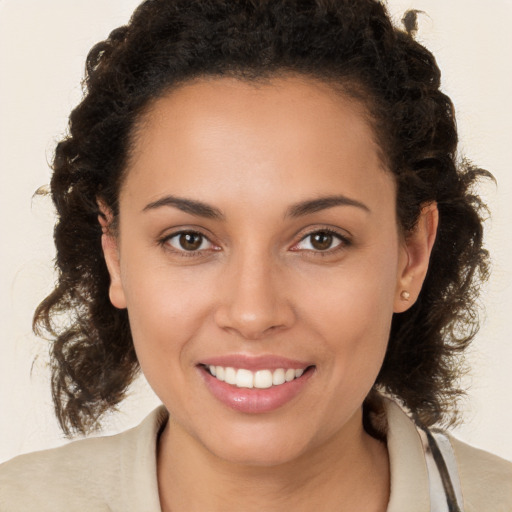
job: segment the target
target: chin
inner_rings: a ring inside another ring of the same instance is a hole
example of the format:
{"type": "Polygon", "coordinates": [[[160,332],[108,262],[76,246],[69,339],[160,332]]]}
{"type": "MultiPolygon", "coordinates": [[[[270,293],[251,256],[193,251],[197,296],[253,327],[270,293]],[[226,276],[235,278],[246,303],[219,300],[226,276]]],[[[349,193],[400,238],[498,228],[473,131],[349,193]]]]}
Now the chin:
{"type": "MultiPolygon", "coordinates": [[[[202,440],[203,444],[212,454],[225,461],[242,466],[269,467],[283,465],[301,458],[304,454],[313,449],[323,441],[318,438],[318,432],[312,432],[304,428],[297,430],[297,421],[288,422],[283,418],[275,418],[270,422],[256,422],[252,424],[232,424],[225,430],[221,432],[214,430],[209,432],[202,440]]],[[[305,427],[304,418],[300,418],[302,426],[305,427]]]]}
{"type": "Polygon", "coordinates": [[[220,448],[215,455],[221,459],[232,464],[247,467],[275,467],[283,465],[298,459],[305,452],[298,447],[284,446],[279,443],[274,443],[263,442],[255,445],[255,443],[248,443],[232,444],[226,449],[220,448]]]}

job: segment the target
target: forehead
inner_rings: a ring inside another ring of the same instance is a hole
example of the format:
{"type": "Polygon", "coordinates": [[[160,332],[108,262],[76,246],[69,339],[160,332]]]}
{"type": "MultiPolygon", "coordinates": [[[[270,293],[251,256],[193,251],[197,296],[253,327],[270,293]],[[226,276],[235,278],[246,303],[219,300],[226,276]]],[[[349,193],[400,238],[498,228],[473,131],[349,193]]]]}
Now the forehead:
{"type": "MultiPolygon", "coordinates": [[[[381,149],[377,142],[372,124],[372,118],[366,106],[361,99],[365,96],[359,92],[356,100],[353,92],[356,88],[351,84],[344,85],[331,83],[302,75],[290,74],[277,77],[246,80],[230,77],[203,77],[186,82],[170,90],[151,102],[140,117],[135,133],[135,149],[141,149],[159,129],[171,129],[171,122],[177,127],[200,131],[201,125],[207,128],[218,123],[221,118],[225,121],[229,120],[232,126],[240,129],[243,123],[250,124],[253,129],[263,126],[268,133],[277,132],[283,127],[289,128],[294,124],[306,131],[307,127],[320,134],[325,134],[329,128],[334,128],[334,136],[339,123],[352,122],[352,132],[358,137],[364,134],[364,140],[380,153],[381,149]],[[235,127],[237,121],[241,122],[235,127]]],[[[296,135],[299,130],[292,130],[296,135]]]]}
{"type": "Polygon", "coordinates": [[[136,181],[140,192],[156,195],[160,192],[154,185],[150,191],[145,183],[160,183],[176,192],[200,194],[223,183],[239,195],[274,189],[279,186],[291,196],[303,193],[298,189],[310,187],[313,194],[326,194],[342,180],[341,186],[353,191],[369,186],[369,182],[393,181],[380,159],[380,150],[363,104],[325,83],[302,77],[283,77],[260,82],[248,82],[233,78],[214,78],[195,80],[170,91],[152,103],[142,117],[137,129],[131,159],[128,168],[128,181],[136,181]]]}

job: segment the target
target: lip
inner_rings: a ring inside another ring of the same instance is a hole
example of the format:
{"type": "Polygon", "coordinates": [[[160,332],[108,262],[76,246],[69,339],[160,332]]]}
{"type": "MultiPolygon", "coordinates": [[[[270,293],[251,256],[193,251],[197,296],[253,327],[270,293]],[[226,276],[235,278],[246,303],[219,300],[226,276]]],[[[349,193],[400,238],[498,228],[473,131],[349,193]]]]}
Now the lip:
{"type": "Polygon", "coordinates": [[[306,367],[313,366],[312,362],[301,361],[274,355],[269,355],[253,356],[242,354],[232,354],[230,355],[218,356],[199,361],[199,365],[231,367],[238,369],[242,368],[253,371],[268,369],[273,371],[280,368],[287,369],[305,369],[306,367]]]}
{"type": "Polygon", "coordinates": [[[294,399],[307,385],[314,372],[314,366],[287,359],[273,357],[269,358],[264,357],[247,359],[247,357],[232,356],[208,359],[196,366],[208,389],[216,399],[234,411],[249,414],[258,414],[269,413],[282,407],[294,399]],[[205,365],[228,366],[247,369],[254,371],[261,369],[294,368],[308,368],[302,376],[291,381],[265,389],[251,388],[239,388],[217,379],[210,374],[205,365]]]}

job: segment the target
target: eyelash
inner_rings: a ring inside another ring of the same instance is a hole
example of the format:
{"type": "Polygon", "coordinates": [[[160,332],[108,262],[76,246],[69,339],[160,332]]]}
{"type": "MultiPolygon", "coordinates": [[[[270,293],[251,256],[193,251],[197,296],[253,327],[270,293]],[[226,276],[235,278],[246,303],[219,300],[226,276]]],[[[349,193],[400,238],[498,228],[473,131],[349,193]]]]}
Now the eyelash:
{"type": "MultiPolygon", "coordinates": [[[[193,235],[201,237],[201,246],[206,240],[215,247],[215,246],[206,235],[198,231],[194,230],[180,230],[182,231],[175,232],[162,238],[158,240],[158,244],[168,251],[181,257],[196,257],[204,256],[206,251],[212,251],[212,249],[202,249],[194,250],[178,249],[171,246],[170,241],[174,238],[179,237],[183,235],[193,235]]],[[[215,252],[219,249],[213,249],[213,252],[215,252]]]]}
{"type": "MultiPolygon", "coordinates": [[[[346,236],[335,230],[331,228],[318,228],[309,232],[302,236],[299,242],[295,244],[295,247],[307,239],[307,238],[317,234],[325,234],[330,235],[334,238],[340,242],[335,247],[324,250],[305,249],[305,251],[315,256],[324,257],[331,256],[349,247],[352,243],[350,239],[346,236]]],[[[296,249],[297,253],[301,249],[296,249]]]]}
{"type": "MultiPolygon", "coordinates": [[[[209,239],[206,235],[198,231],[192,230],[182,230],[166,236],[158,240],[158,244],[166,250],[182,257],[194,257],[203,256],[205,251],[212,251],[212,249],[200,249],[194,250],[178,249],[171,246],[170,241],[175,238],[184,235],[193,235],[201,237],[201,246],[206,239],[214,247],[216,247],[209,239]]],[[[329,248],[325,250],[303,249],[307,252],[316,256],[324,257],[332,255],[348,247],[352,244],[351,240],[334,229],[328,228],[320,228],[305,234],[294,246],[295,247],[310,237],[317,234],[325,234],[330,235],[340,242],[333,248],[329,248]]],[[[295,252],[301,251],[301,249],[294,249],[290,249],[295,252]]],[[[220,249],[213,249],[213,252],[217,252],[220,249]]]]}

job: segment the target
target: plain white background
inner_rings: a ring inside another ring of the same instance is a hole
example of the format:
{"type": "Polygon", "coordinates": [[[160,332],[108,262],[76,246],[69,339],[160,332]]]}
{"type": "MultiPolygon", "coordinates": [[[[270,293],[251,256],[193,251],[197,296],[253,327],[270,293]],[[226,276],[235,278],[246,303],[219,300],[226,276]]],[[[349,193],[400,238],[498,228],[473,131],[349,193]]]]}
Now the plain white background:
{"type": "MultiPolygon", "coordinates": [[[[81,98],[80,82],[87,50],[115,27],[126,22],[139,0],[0,0],[0,291],[0,462],[21,453],[66,443],[54,419],[49,388],[48,344],[31,334],[31,319],[34,308],[51,289],[54,278],[52,267],[53,250],[52,239],[53,215],[49,199],[32,197],[37,188],[49,182],[49,167],[55,143],[64,132],[70,110],[81,98]]],[[[487,244],[493,256],[493,275],[482,298],[486,311],[480,332],[470,352],[472,371],[464,383],[469,387],[464,416],[465,423],[455,431],[456,436],[512,460],[512,440],[509,433],[512,422],[512,345],[509,322],[512,311],[512,105],[511,33],[512,0],[494,0],[485,4],[479,0],[388,0],[388,9],[398,24],[406,8],[422,9],[418,39],[434,51],[443,73],[443,90],[451,96],[457,108],[462,153],[494,173],[499,186],[488,184],[481,189],[491,208],[492,220],[487,223],[487,244]]],[[[105,432],[111,433],[136,425],[158,402],[143,379],[139,379],[117,414],[109,417],[105,432]]]]}

